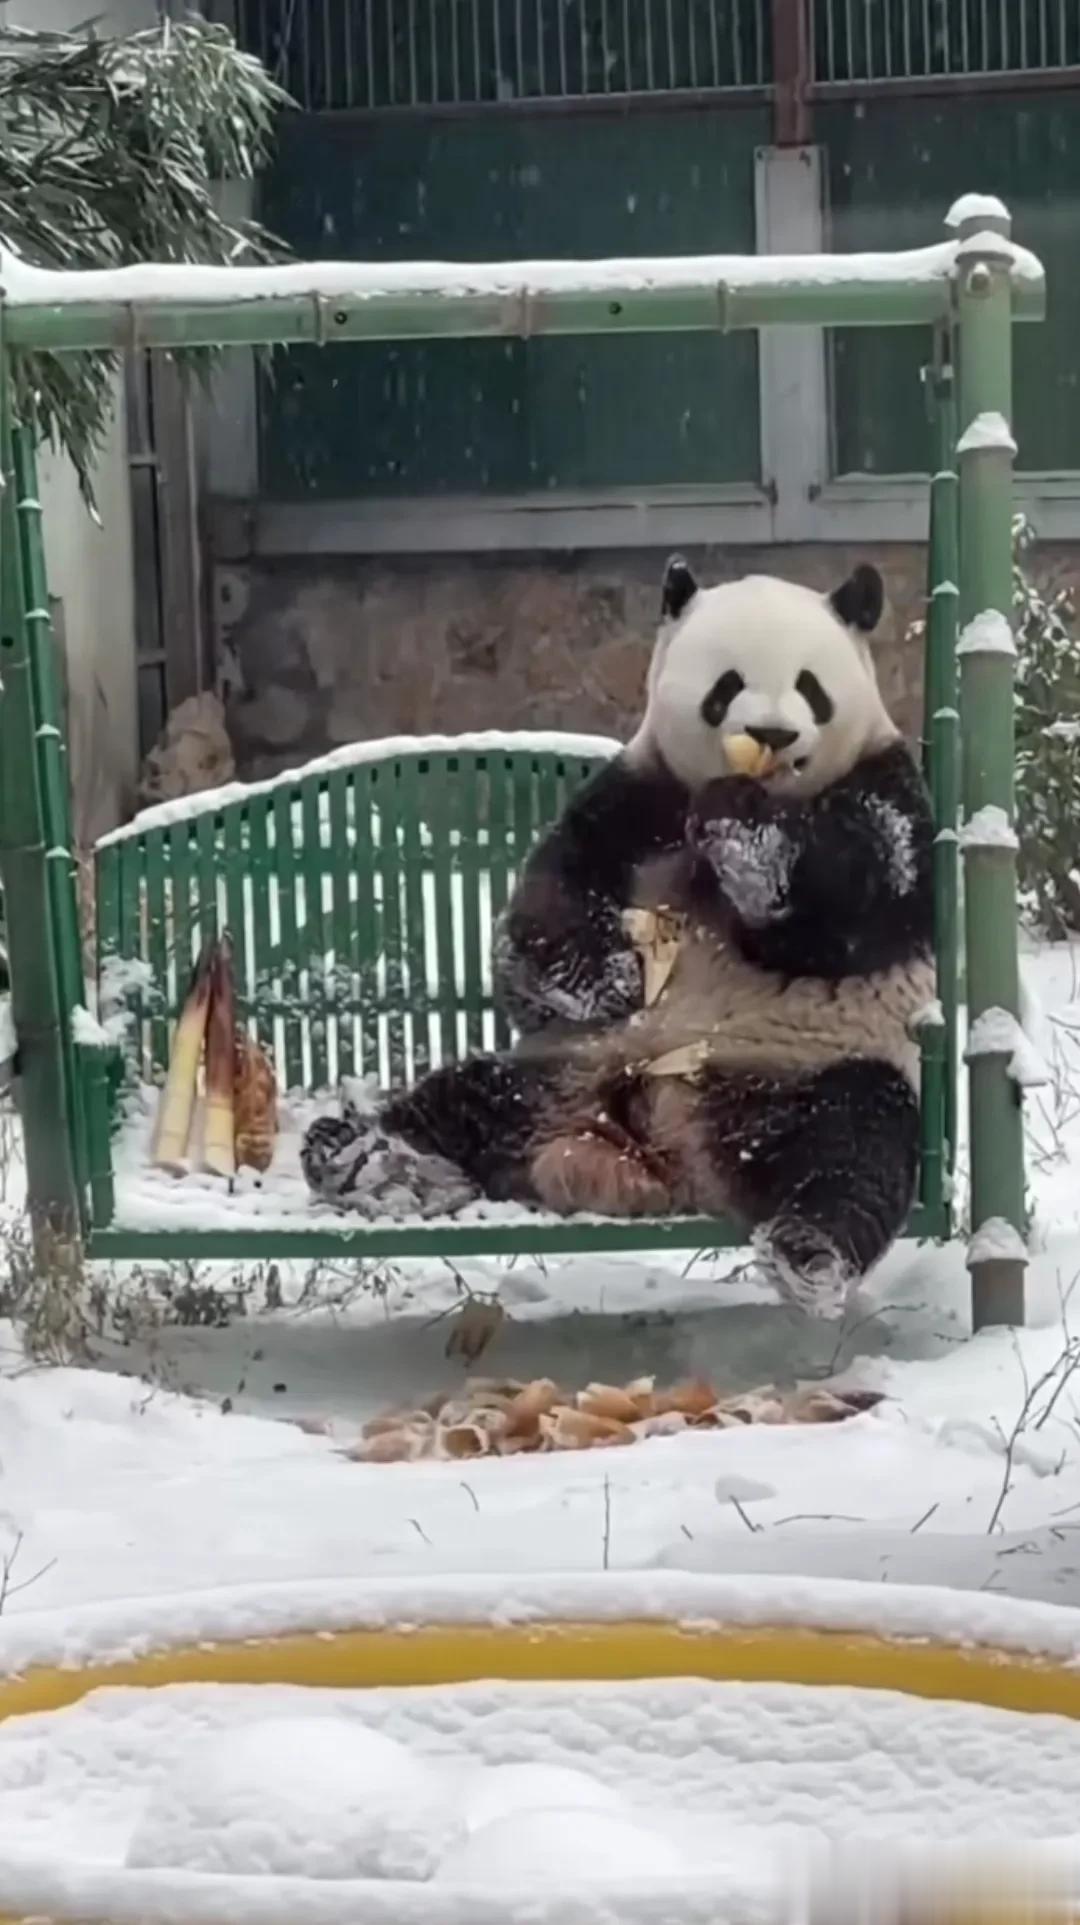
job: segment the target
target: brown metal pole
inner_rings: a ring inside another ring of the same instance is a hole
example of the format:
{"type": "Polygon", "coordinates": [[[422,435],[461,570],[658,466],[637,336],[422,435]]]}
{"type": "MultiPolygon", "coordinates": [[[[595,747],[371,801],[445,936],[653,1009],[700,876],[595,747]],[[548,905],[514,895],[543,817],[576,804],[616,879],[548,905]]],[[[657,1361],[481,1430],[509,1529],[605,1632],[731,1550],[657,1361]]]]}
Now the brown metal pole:
{"type": "Polygon", "coordinates": [[[795,147],[808,145],[812,138],[812,114],[809,91],[812,79],[811,44],[809,26],[809,0],[772,0],[773,76],[773,140],[776,147],[795,147]]]}

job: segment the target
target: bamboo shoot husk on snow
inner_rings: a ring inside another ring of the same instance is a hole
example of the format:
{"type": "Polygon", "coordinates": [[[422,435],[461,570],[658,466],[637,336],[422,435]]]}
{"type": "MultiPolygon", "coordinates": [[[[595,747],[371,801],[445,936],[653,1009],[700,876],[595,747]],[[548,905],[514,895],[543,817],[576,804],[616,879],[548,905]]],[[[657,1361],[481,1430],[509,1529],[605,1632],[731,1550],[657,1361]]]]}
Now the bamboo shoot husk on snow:
{"type": "Polygon", "coordinates": [[[152,1160],[156,1167],[179,1174],[185,1171],[195,1101],[197,1080],[209,1014],[214,947],[207,942],[196,964],[174,1036],[166,1082],[161,1096],[152,1150],[152,1160]]]}

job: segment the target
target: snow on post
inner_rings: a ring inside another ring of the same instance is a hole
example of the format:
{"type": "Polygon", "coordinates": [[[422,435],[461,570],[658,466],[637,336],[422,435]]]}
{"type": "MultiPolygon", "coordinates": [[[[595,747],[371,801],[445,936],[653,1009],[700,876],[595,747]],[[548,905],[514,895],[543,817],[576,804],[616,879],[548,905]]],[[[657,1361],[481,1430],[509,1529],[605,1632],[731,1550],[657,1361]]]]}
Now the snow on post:
{"type": "Polygon", "coordinates": [[[985,1010],[971,1024],[964,1058],[969,1062],[981,1057],[999,1056],[1007,1058],[1007,1074],[1021,1088],[1045,1087],[1050,1080],[1049,1071],[1030,1038],[1026,1035],[1017,1018],[1003,1008],[998,1007],[985,1010]]]}
{"type": "Polygon", "coordinates": [[[980,613],[964,626],[957,643],[957,656],[992,655],[1017,656],[1015,636],[1007,617],[998,610],[988,609],[980,613]]]}
{"type": "Polygon", "coordinates": [[[957,455],[962,455],[977,452],[997,451],[1015,457],[1019,451],[1008,423],[1003,414],[997,411],[985,411],[975,417],[957,443],[957,455]]]}

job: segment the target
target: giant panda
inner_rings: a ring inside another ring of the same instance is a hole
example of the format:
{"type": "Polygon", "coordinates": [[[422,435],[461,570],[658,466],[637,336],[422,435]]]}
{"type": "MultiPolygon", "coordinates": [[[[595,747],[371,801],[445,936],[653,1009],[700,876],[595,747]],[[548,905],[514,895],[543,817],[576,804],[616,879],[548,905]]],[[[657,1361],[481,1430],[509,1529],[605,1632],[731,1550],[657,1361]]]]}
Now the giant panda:
{"type": "Polygon", "coordinates": [[[881,616],[884,589],[876,569],[863,565],[830,596],[766,575],[700,588],[685,560],[668,563],[644,715],[631,743],[581,789],[528,860],[494,939],[495,990],[519,1037],[513,1050],[440,1067],[409,1090],[313,1123],[301,1156],[309,1187],[320,1198],[369,1216],[446,1213],[479,1196],[519,1199],[550,1210],[622,1217],[729,1213],[744,1225],[762,1269],[782,1296],[813,1314],[833,1315],[902,1229],[915,1191],[919,1140],[917,1019],[933,996],[932,817],[922,778],[880,698],[868,641],[881,616]],[[651,987],[633,911],[672,934],[662,988],[651,987]],[[740,772],[748,738],[762,772],[740,772]]]}

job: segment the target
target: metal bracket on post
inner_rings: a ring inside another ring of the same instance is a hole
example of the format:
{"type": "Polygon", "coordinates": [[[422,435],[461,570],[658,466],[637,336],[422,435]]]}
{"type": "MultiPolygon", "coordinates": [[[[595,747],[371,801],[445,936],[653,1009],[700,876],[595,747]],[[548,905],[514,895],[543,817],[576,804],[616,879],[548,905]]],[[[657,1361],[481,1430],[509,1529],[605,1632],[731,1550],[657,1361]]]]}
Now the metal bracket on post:
{"type": "Polygon", "coordinates": [[[963,826],[961,832],[965,893],[972,1236],[968,1254],[975,1326],[1023,1323],[1026,1266],[1024,1149],[1021,1092],[1009,1070],[1019,1035],[1018,913],[1014,816],[1014,680],[1016,649],[1012,631],[1012,467],[1017,448],[1012,436],[1012,294],[1008,212],[999,202],[968,196],[948,218],[959,239],[956,259],[959,344],[960,610],[961,729],[963,760],[963,826]]]}

